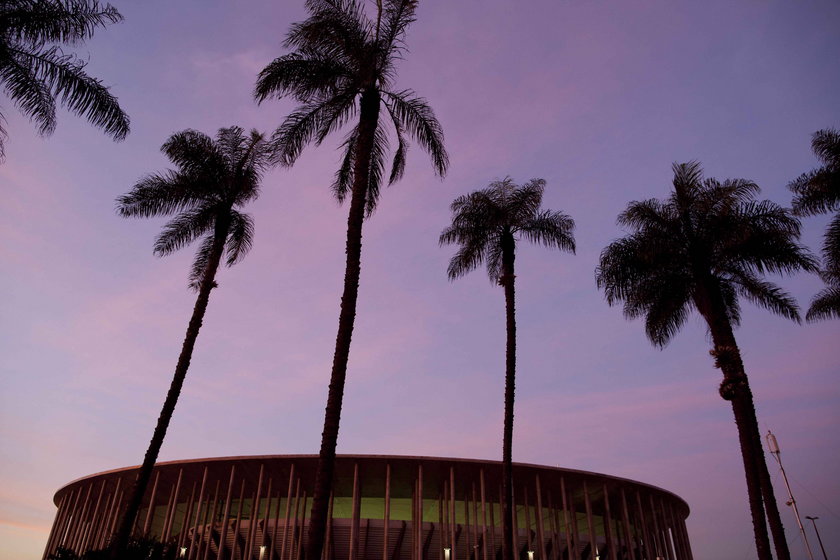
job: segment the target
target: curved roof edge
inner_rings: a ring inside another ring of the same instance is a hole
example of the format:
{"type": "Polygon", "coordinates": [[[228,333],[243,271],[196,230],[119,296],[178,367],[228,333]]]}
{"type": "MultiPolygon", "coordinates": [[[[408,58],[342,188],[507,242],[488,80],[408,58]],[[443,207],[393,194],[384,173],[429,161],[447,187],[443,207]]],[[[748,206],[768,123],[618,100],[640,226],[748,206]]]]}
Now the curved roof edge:
{"type": "MultiPolygon", "coordinates": [[[[689,513],[690,508],[685,500],[673,492],[655,485],[623,477],[592,471],[528,463],[513,462],[516,467],[551,470],[586,476],[597,476],[641,486],[669,495],[683,504],[689,513]]],[[[228,461],[248,461],[290,459],[306,459],[311,460],[319,458],[317,454],[276,454],[274,455],[252,455],[211,457],[165,461],[156,463],[155,467],[212,462],[217,463],[228,461]]],[[[501,465],[501,461],[496,460],[449,457],[374,454],[337,454],[335,459],[367,459],[413,461],[448,462],[474,464],[492,464],[501,465]]],[[[107,470],[80,477],[69,482],[58,489],[54,495],[54,503],[58,505],[58,496],[68,488],[83,481],[102,476],[128,472],[140,468],[140,464],[107,470]]]]}

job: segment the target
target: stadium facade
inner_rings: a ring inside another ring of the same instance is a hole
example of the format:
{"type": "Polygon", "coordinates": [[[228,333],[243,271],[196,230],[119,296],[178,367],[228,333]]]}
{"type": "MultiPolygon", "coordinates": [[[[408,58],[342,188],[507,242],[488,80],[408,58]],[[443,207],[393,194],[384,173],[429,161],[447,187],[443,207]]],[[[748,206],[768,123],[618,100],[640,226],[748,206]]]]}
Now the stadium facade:
{"type": "MultiPolygon", "coordinates": [[[[324,560],[496,560],[501,558],[501,462],[423,457],[342,455],[337,457],[324,560]]],[[[299,560],[303,555],[317,455],[212,458],[158,463],[135,527],[135,533],[175,544],[180,558],[187,560],[299,560]]],[[[678,496],[647,484],[591,472],[514,463],[515,545],[522,560],[624,560],[692,560],[685,522],[690,508],[678,496]]],[[[58,509],[43,558],[64,546],[79,553],[104,547],[114,531],[139,467],[131,467],[90,475],[67,484],[53,498],[58,509]]]]}

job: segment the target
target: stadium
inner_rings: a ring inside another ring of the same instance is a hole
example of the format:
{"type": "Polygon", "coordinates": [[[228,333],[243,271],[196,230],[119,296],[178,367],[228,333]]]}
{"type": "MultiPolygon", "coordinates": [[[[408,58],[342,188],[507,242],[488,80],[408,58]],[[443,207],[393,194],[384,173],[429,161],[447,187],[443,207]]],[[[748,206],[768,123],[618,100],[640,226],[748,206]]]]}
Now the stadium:
{"type": "MultiPolygon", "coordinates": [[[[501,462],[479,460],[398,456],[338,455],[323,560],[496,560],[501,558],[501,462]]],[[[177,545],[178,556],[187,560],[299,560],[303,554],[317,455],[284,455],[212,458],[158,463],[133,532],[177,545]]],[[[690,508],[681,498],[665,490],[647,484],[591,472],[514,463],[514,544],[521,560],[621,560],[692,560],[685,522],[690,508]]],[[[67,484],[55,494],[54,502],[58,508],[43,558],[63,547],[80,553],[105,547],[114,530],[139,467],[130,467],[90,475],[67,484]]]]}

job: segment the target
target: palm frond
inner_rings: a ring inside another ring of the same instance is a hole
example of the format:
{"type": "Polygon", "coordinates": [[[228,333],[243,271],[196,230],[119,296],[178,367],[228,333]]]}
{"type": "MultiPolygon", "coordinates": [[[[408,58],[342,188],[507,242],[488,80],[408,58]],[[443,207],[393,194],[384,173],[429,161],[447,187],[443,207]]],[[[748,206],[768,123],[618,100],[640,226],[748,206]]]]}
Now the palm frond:
{"type": "Polygon", "coordinates": [[[33,53],[17,51],[13,55],[22,65],[29,68],[32,76],[61,101],[62,105],[72,112],[87,119],[93,125],[100,128],[116,140],[123,140],[129,132],[129,119],[120,107],[116,99],[98,79],[90,77],[84,72],[85,64],[72,55],[64,55],[58,46],[33,53]]]}
{"type": "Polygon", "coordinates": [[[824,269],[833,276],[840,278],[840,212],[828,223],[823,239],[823,249],[822,247],[824,269]]]}
{"type": "Polygon", "coordinates": [[[570,216],[562,212],[546,210],[537,214],[517,229],[532,243],[539,243],[547,247],[559,249],[574,254],[576,249],[574,235],[575,222],[570,216]]]}
{"type": "Polygon", "coordinates": [[[443,143],[443,131],[431,108],[423,98],[415,96],[414,92],[410,90],[404,90],[399,92],[391,92],[385,91],[383,100],[389,107],[389,111],[397,117],[407,133],[430,155],[435,172],[440,176],[445,175],[449,162],[448,156],[443,143]]]}
{"type": "Polygon", "coordinates": [[[56,110],[55,101],[47,85],[38,77],[37,68],[32,57],[12,52],[3,57],[3,62],[0,66],[0,79],[8,96],[23,113],[32,121],[37,122],[40,135],[50,135],[56,128],[56,110]]]}
{"type": "Polygon", "coordinates": [[[280,98],[287,94],[291,94],[298,100],[308,100],[314,96],[320,98],[333,96],[339,91],[346,88],[353,79],[350,70],[333,59],[316,54],[308,58],[298,51],[277,58],[260,72],[254,92],[255,99],[260,103],[269,98],[280,98]]]}
{"type": "Polygon", "coordinates": [[[207,268],[214,243],[214,235],[211,233],[204,237],[198,247],[190,269],[189,282],[188,287],[195,292],[199,290],[207,272],[207,268]]]}
{"type": "Polygon", "coordinates": [[[809,322],[834,318],[840,320],[840,282],[829,285],[818,293],[811,302],[809,309],[806,315],[806,320],[809,322]]]}
{"type": "Polygon", "coordinates": [[[217,218],[216,207],[204,207],[183,211],[165,224],[163,230],[156,239],[154,246],[154,254],[158,256],[166,256],[190,244],[199,237],[211,231],[217,218]]]}
{"type": "Polygon", "coordinates": [[[179,169],[183,173],[195,175],[210,174],[217,174],[224,171],[226,163],[222,154],[211,138],[202,132],[191,129],[188,129],[172,134],[162,146],[161,150],[179,169]]]}
{"type": "Polygon", "coordinates": [[[97,28],[122,21],[122,15],[110,4],[102,5],[94,0],[40,0],[23,2],[4,2],[0,11],[2,22],[0,28],[16,42],[22,42],[37,48],[48,42],[70,44],[80,43],[92,37],[97,28]]]}
{"type": "Polygon", "coordinates": [[[230,215],[230,225],[228,235],[226,242],[226,265],[229,267],[239,262],[245,257],[252,247],[254,234],[254,226],[252,218],[248,215],[237,211],[232,211],[230,215]]]}
{"type": "Polygon", "coordinates": [[[355,159],[355,150],[358,137],[358,127],[354,127],[346,137],[342,145],[344,153],[340,167],[336,173],[334,182],[330,187],[339,203],[343,203],[346,196],[350,191],[352,187],[354,173],[353,166],[355,159]]]}
{"type": "Polygon", "coordinates": [[[204,189],[198,188],[192,181],[186,180],[184,176],[173,171],[169,171],[162,174],[154,174],[148,175],[137,182],[129,193],[117,198],[117,212],[124,217],[140,217],[145,218],[169,215],[195,207],[204,201],[204,189]]]}
{"type": "Polygon", "coordinates": [[[382,32],[380,35],[383,46],[383,50],[385,58],[390,58],[395,56],[399,57],[401,51],[405,49],[405,45],[403,40],[407,27],[416,20],[415,15],[418,2],[415,0],[384,0],[383,5],[383,19],[382,32]]]}
{"type": "Polygon", "coordinates": [[[380,191],[384,169],[384,160],[388,147],[388,137],[382,127],[377,127],[374,133],[374,139],[370,156],[368,176],[368,184],[366,190],[366,196],[365,211],[366,217],[370,217],[374,211],[380,195],[380,191]]]}
{"type": "Polygon", "coordinates": [[[801,322],[797,303],[789,294],[773,283],[761,279],[749,272],[744,272],[733,278],[738,293],[753,303],[776,314],[797,322],[801,322]]]}
{"type": "Polygon", "coordinates": [[[280,164],[287,166],[293,165],[305,145],[314,140],[317,146],[331,132],[340,126],[355,113],[355,97],[345,94],[333,98],[326,102],[314,102],[305,104],[287,116],[285,120],[272,136],[272,142],[276,156],[280,164]]]}

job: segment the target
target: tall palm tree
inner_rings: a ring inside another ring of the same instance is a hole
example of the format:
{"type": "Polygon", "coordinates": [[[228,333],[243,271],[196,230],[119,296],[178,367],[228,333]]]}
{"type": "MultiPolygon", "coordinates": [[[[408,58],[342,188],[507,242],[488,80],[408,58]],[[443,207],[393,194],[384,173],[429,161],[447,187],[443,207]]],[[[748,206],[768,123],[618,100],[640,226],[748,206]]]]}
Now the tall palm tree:
{"type": "MultiPolygon", "coordinates": [[[[0,0],[0,80],[7,95],[22,112],[38,125],[39,134],[50,135],[56,127],[56,98],[69,110],[85,118],[117,140],[123,139],[129,132],[129,118],[119,106],[117,100],[99,80],[86,75],[84,61],[71,54],[66,54],[58,44],[77,45],[92,37],[97,28],[121,21],[122,15],[109,4],[102,5],[95,0],[0,0]]],[[[8,136],[3,126],[4,118],[0,112],[0,162],[4,156],[4,140],[8,136]]]]}
{"type": "Polygon", "coordinates": [[[435,171],[443,177],[448,165],[441,127],[425,100],[410,90],[393,89],[397,61],[405,54],[404,38],[407,27],[415,20],[416,0],[379,0],[375,21],[368,18],[360,0],[307,0],[308,20],[292,25],[284,44],[293,51],[276,59],[262,70],[256,84],[255,97],[259,103],[269,98],[292,97],[302,104],[285,119],[273,136],[281,164],[292,165],[305,145],[313,142],[318,146],[330,133],[355,120],[343,143],[344,156],[331,188],[339,202],[350,196],[346,244],[346,264],[343,293],[308,532],[306,559],[319,560],[323,548],[348,359],[355,318],[360,272],[362,229],[364,218],[374,212],[383,180],[386,154],[389,148],[389,132],[379,115],[384,112],[397,144],[387,184],[392,184],[404,174],[407,146],[405,136],[409,135],[430,154],[435,171]]]}
{"type": "Polygon", "coordinates": [[[544,179],[534,179],[520,187],[509,178],[491,183],[487,188],[457,198],[451,205],[453,215],[452,224],[443,231],[439,240],[440,244],[456,244],[460,246],[448,265],[448,276],[453,281],[485,263],[490,280],[504,287],[506,314],[506,353],[503,446],[503,560],[515,560],[518,556],[513,548],[512,477],[512,446],[516,361],[515,272],[514,265],[517,239],[525,237],[528,241],[575,253],[574,221],[561,211],[540,210],[545,184],[544,179]]]}
{"type": "Polygon", "coordinates": [[[273,154],[271,146],[256,129],[245,135],[240,127],[220,128],[215,140],[196,130],[186,130],[173,135],[162,145],[162,150],[178,169],[148,175],[137,182],[129,193],[118,198],[117,212],[124,217],[150,217],[174,215],[155,242],[154,251],[157,256],[168,255],[201,238],[189,277],[190,287],[198,292],[197,298],[171,383],[152,438],[111,548],[111,558],[117,558],[125,548],[184,382],[212,289],[216,286],[215,277],[222,258],[228,267],[242,260],[251,247],[254,233],[252,219],[240,209],[258,197],[261,176],[269,166],[273,154]]]}
{"type": "Polygon", "coordinates": [[[837,212],[826,229],[822,251],[823,259],[823,268],[821,275],[827,286],[813,298],[806,319],[810,321],[831,318],[840,318],[840,132],[834,129],[826,129],[815,132],[812,138],[812,150],[824,166],[803,174],[789,184],[789,189],[794,192],[793,207],[795,215],[808,216],[831,212],[837,212]]]}
{"type": "Polygon", "coordinates": [[[707,323],[713,343],[711,353],[724,376],[720,389],[721,397],[731,402],[738,431],[759,560],[772,558],[765,519],[766,507],[779,559],[788,559],[789,555],[761,444],[753,398],[733,331],[740,318],[739,296],[788,319],[800,321],[797,304],[786,292],[762,277],[766,273],[790,273],[800,270],[815,271],[817,262],[798,242],[801,223],[784,209],[769,201],[754,201],[759,189],[754,182],[742,179],[731,179],[721,182],[710,178],[704,180],[699,162],[674,164],[673,194],[665,201],[654,199],[631,203],[618,218],[618,223],[634,230],[631,234],[610,244],[602,253],[596,274],[598,286],[603,288],[610,306],[623,300],[624,315],[630,318],[644,317],[647,336],[655,346],[664,347],[679,330],[692,310],[698,311],[707,323]]]}

